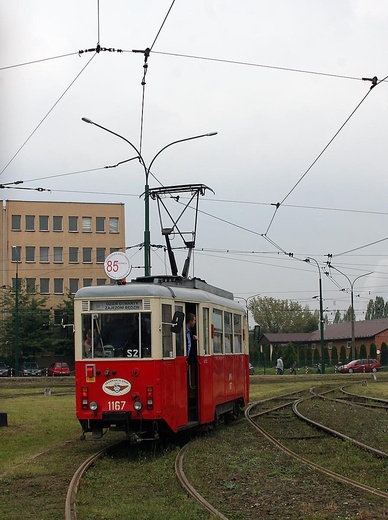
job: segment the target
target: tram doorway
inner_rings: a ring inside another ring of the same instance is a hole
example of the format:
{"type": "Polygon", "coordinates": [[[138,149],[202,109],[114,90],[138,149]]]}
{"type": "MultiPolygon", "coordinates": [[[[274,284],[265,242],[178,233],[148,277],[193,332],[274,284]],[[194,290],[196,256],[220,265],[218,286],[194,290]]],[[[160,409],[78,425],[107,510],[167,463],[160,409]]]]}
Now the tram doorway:
{"type": "Polygon", "coordinates": [[[186,347],[188,368],[187,377],[187,391],[188,401],[187,405],[188,411],[188,418],[189,422],[199,420],[198,411],[198,333],[199,335],[197,319],[193,322],[192,318],[197,316],[197,305],[186,303],[185,307],[186,313],[186,347]]]}

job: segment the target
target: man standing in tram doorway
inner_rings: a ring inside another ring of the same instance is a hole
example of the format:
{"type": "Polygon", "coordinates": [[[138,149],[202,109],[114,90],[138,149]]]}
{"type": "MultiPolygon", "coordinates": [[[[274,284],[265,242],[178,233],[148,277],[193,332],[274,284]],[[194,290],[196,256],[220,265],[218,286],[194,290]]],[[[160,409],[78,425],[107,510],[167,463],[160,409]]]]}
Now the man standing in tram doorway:
{"type": "Polygon", "coordinates": [[[195,328],[196,322],[196,316],[192,313],[187,313],[186,320],[186,327],[187,349],[187,359],[189,360],[192,353],[192,348],[193,340],[197,340],[197,337],[193,335],[193,337],[191,329],[195,328]]]}

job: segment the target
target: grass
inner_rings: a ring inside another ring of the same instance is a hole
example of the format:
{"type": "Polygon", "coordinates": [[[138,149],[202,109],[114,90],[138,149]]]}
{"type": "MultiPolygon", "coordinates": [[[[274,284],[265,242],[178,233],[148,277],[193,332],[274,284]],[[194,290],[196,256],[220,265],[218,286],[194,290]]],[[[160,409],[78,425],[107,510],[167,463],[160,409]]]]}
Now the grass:
{"type": "MultiPolygon", "coordinates": [[[[303,514],[308,520],[345,519],[369,520],[384,517],[377,515],[385,505],[372,497],[353,492],[326,478],[322,479],[312,471],[286,457],[258,436],[246,422],[242,421],[229,427],[222,427],[210,435],[196,439],[188,451],[184,464],[186,474],[211,503],[222,510],[231,520],[257,518],[299,518],[303,514]],[[346,498],[346,516],[343,511],[346,498]]],[[[81,430],[75,415],[74,395],[57,395],[71,388],[75,380],[50,380],[40,379],[12,380],[8,378],[0,382],[0,410],[8,413],[8,427],[0,428],[0,518],[7,520],[54,520],[63,518],[65,494],[72,475],[83,460],[96,450],[123,435],[110,433],[100,441],[79,441],[81,430]],[[14,399],[1,399],[16,389],[20,397],[14,399]],[[52,396],[45,396],[43,389],[52,385],[52,396]],[[34,396],[20,395],[24,392],[37,392],[34,396]]],[[[182,491],[173,473],[174,460],[179,447],[171,443],[155,453],[144,444],[116,454],[113,464],[110,457],[103,458],[89,471],[78,491],[78,520],[110,520],[135,517],[139,520],[148,519],[174,520],[209,519],[208,515],[182,491]]],[[[257,400],[315,386],[329,379],[354,384],[355,391],[378,396],[388,394],[388,377],[378,374],[378,380],[360,389],[362,377],[305,375],[294,376],[251,376],[251,401],[257,400]]],[[[344,442],[338,455],[341,460],[348,458],[351,465],[353,458],[344,442]]],[[[360,463],[367,479],[369,466],[361,458],[360,463]]]]}

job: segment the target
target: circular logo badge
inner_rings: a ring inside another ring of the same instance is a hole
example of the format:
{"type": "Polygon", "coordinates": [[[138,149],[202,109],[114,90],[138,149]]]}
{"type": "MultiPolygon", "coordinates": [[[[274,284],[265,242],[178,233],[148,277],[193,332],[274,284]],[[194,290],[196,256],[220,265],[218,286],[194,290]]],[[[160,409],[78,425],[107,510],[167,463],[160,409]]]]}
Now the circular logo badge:
{"type": "Polygon", "coordinates": [[[104,268],[106,275],[110,278],[114,280],[118,280],[125,279],[130,273],[132,269],[129,259],[125,253],[121,252],[113,252],[106,258],[104,264],[104,268]]]}

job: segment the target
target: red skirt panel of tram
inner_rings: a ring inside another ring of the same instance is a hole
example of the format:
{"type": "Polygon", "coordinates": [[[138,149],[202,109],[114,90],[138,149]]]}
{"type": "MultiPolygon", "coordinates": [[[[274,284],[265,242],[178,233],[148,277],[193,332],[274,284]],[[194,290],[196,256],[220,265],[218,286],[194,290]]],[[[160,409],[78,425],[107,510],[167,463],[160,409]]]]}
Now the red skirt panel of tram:
{"type": "Polygon", "coordinates": [[[86,432],[102,433],[102,429],[114,426],[130,433],[138,430],[165,431],[175,432],[190,427],[212,423],[225,413],[231,413],[248,402],[249,392],[248,358],[244,354],[232,355],[198,357],[190,366],[184,356],[173,359],[151,360],[138,360],[98,359],[78,361],[76,365],[76,404],[77,416],[86,432]]]}

